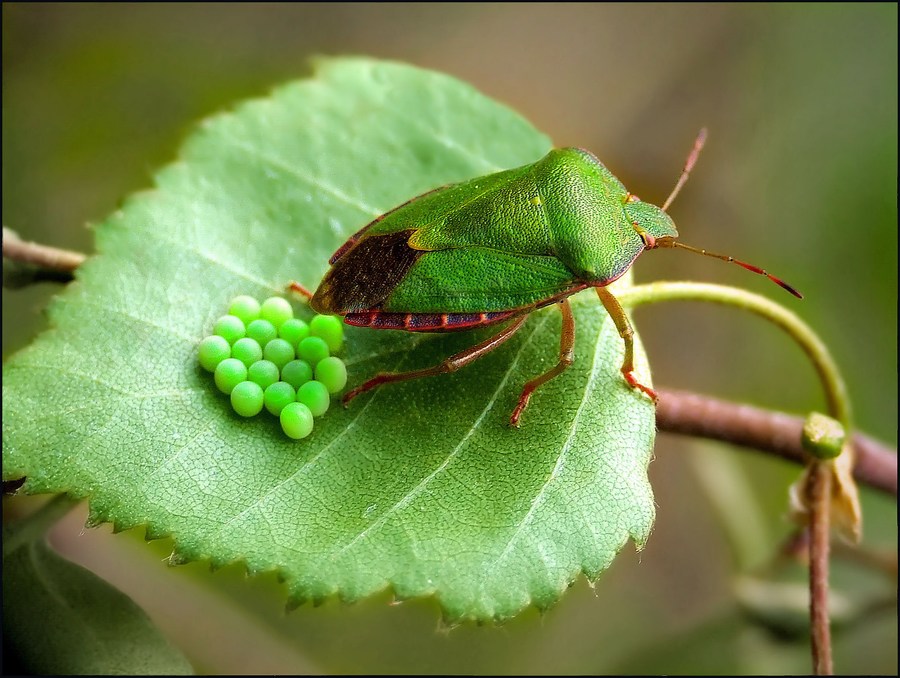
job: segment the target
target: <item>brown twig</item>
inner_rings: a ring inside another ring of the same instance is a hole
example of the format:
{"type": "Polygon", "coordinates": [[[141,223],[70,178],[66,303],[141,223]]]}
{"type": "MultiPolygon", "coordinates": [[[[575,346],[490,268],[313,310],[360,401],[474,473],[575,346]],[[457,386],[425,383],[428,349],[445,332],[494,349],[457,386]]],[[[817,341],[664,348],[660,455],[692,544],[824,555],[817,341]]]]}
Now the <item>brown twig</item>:
{"type": "Polygon", "coordinates": [[[810,532],[809,544],[811,645],[814,674],[819,675],[833,675],[833,670],[828,595],[830,533],[830,502],[832,473],[829,462],[817,461],[810,466],[806,489],[809,508],[810,532]]]}
{"type": "Polygon", "coordinates": [[[2,230],[2,254],[5,259],[22,263],[41,269],[58,273],[72,274],[76,268],[82,264],[86,257],[81,253],[22,240],[16,232],[4,226],[2,230]]]}
{"type": "MultiPolygon", "coordinates": [[[[657,425],[661,431],[706,437],[772,453],[798,463],[804,463],[809,459],[801,446],[802,418],[741,404],[732,403],[693,393],[658,388],[657,425]]],[[[896,451],[866,435],[857,433],[851,438],[856,454],[854,477],[860,482],[897,497],[897,458],[896,451]]]]}

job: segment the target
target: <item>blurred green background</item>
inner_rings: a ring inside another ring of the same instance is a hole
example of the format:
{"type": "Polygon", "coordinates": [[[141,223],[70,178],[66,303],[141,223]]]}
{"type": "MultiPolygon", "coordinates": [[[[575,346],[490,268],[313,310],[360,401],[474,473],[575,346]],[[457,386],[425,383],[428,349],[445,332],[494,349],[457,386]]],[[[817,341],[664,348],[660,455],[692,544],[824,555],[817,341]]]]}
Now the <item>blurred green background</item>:
{"type": "MultiPolygon", "coordinates": [[[[3,3],[3,224],[34,240],[91,253],[94,245],[86,224],[102,221],[130,192],[147,188],[156,169],[174,159],[181,140],[201,118],[310,72],[310,56],[353,54],[395,59],[452,74],[516,109],[560,144],[590,148],[636,195],[659,204],[669,193],[699,127],[708,126],[710,139],[690,182],[671,210],[684,241],[764,266],[805,292],[799,303],[758,276],[680,251],[651,252],[635,266],[636,280],[693,279],[733,284],[765,294],[801,314],[830,346],[848,382],[859,428],[897,445],[897,6],[893,4],[766,5],[398,4],[95,4],[3,3]]],[[[85,513],[77,512],[55,529],[55,546],[132,595],[203,673],[531,673],[664,672],[807,673],[810,667],[805,636],[793,637],[740,611],[735,576],[765,563],[787,532],[785,493],[798,468],[759,455],[661,434],[651,471],[660,517],[647,549],[639,555],[626,550],[593,589],[581,580],[548,615],[528,612],[504,627],[442,629],[433,600],[390,606],[385,596],[350,607],[334,603],[283,614],[283,593],[272,577],[246,581],[238,567],[211,574],[200,563],[168,571],[161,561],[172,545],[79,528],[85,513]]],[[[679,303],[640,310],[635,317],[660,386],[690,389],[797,413],[824,407],[820,387],[802,353],[777,330],[731,309],[679,303]]],[[[897,609],[890,607],[836,628],[836,667],[839,672],[897,673],[897,609]]],[[[47,284],[3,293],[3,357],[24,346],[45,327],[43,308],[60,287],[47,284]]],[[[896,581],[838,562],[834,579],[839,594],[857,603],[894,598],[896,581]]],[[[864,490],[865,546],[897,552],[896,503],[864,490]]],[[[18,498],[3,505],[6,518],[31,509],[35,500],[18,498]]],[[[802,582],[802,572],[788,572],[784,578],[802,582]]]]}

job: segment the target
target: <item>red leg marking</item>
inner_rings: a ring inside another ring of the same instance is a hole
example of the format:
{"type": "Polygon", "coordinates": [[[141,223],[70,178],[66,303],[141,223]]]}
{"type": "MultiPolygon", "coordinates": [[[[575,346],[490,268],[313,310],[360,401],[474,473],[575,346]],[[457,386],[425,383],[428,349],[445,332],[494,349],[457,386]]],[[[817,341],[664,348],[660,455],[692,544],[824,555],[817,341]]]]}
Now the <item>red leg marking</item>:
{"type": "Polygon", "coordinates": [[[625,344],[625,352],[621,372],[630,386],[643,392],[651,398],[654,403],[658,402],[658,397],[655,391],[637,381],[633,375],[634,364],[633,359],[633,348],[634,344],[632,328],[626,314],[617,300],[605,287],[597,286],[595,290],[614,323],[625,344]]]}
{"type": "Polygon", "coordinates": [[[623,367],[622,373],[629,385],[633,388],[638,389],[648,395],[652,399],[654,403],[658,403],[658,394],[653,389],[642,384],[636,380],[631,370],[627,371],[623,367]]]}
{"type": "Polygon", "coordinates": [[[515,408],[510,418],[510,425],[516,428],[519,428],[519,420],[530,400],[532,394],[537,387],[527,383],[522,392],[515,408]]]}

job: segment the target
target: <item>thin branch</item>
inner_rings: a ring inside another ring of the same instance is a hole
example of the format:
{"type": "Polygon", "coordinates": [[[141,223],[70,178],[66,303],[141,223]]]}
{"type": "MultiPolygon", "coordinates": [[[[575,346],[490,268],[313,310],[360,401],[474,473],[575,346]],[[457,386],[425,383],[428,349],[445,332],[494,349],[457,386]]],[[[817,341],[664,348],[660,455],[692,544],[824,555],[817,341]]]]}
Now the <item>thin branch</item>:
{"type": "Polygon", "coordinates": [[[82,264],[86,257],[83,253],[48,246],[22,240],[16,232],[4,226],[2,230],[2,252],[3,258],[33,267],[45,272],[56,274],[57,279],[61,273],[70,280],[75,269],[82,264]]]}
{"type": "Polygon", "coordinates": [[[810,467],[806,488],[808,504],[810,508],[810,539],[809,544],[811,645],[814,674],[819,675],[833,675],[833,665],[829,614],[828,607],[830,527],[829,523],[832,474],[830,462],[816,461],[810,467]]]}
{"type": "MultiPolygon", "coordinates": [[[[772,453],[798,463],[804,463],[809,459],[801,445],[802,418],[741,404],[732,403],[693,393],[658,388],[657,425],[662,431],[710,438],[772,453]]],[[[857,433],[851,438],[857,456],[854,473],[855,480],[897,497],[897,451],[866,435],[857,433]]]]}

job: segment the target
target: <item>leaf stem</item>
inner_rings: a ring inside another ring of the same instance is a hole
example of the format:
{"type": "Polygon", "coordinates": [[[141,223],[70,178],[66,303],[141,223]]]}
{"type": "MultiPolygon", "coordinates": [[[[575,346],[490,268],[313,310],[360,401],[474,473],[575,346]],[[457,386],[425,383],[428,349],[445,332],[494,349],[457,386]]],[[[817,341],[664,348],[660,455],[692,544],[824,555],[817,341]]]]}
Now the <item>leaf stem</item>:
{"type": "Polygon", "coordinates": [[[69,279],[76,268],[82,264],[86,257],[83,253],[48,246],[22,240],[16,232],[4,226],[2,230],[2,254],[4,258],[32,266],[45,271],[68,274],[69,279]]]}

